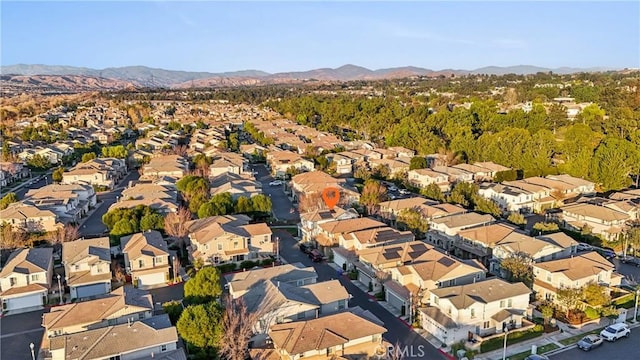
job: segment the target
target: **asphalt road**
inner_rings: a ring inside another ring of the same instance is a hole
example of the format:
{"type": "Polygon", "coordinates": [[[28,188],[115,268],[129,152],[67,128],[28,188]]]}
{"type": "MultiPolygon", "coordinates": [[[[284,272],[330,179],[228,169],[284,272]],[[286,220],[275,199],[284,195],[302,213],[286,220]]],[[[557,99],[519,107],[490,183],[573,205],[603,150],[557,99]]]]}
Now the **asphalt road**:
{"type": "Polygon", "coordinates": [[[597,348],[587,352],[576,348],[559,353],[550,357],[551,360],[573,360],[577,359],[584,360],[599,360],[603,359],[610,360],[627,360],[640,358],[640,329],[632,329],[631,335],[627,338],[621,339],[615,342],[604,342],[604,344],[597,348]]]}
{"type": "Polygon", "coordinates": [[[46,175],[46,177],[44,177],[37,182],[31,185],[24,186],[17,191],[15,192],[18,198],[18,199],[22,200],[27,192],[32,189],[37,189],[52,183],[52,179],[51,175],[46,175]]]}
{"type": "Polygon", "coordinates": [[[276,186],[270,186],[269,182],[275,180],[270,174],[266,167],[262,164],[256,164],[251,167],[257,172],[256,177],[257,181],[261,182],[263,193],[267,195],[271,198],[273,211],[274,216],[279,220],[287,221],[292,223],[296,223],[300,221],[299,213],[298,212],[284,192],[284,185],[276,186]]]}
{"type": "Polygon", "coordinates": [[[0,359],[23,360],[32,360],[29,344],[34,343],[35,355],[37,356],[44,333],[44,328],[41,327],[42,321],[42,314],[49,309],[7,316],[0,318],[0,359]]]}
{"type": "Polygon", "coordinates": [[[110,206],[116,202],[117,198],[121,196],[122,192],[127,186],[129,181],[136,180],[141,176],[137,170],[132,170],[117,186],[115,190],[102,194],[98,195],[98,200],[100,203],[98,207],[83,223],[79,231],[81,236],[93,236],[100,235],[107,232],[108,230],[102,222],[102,217],[108,210],[110,206]]]}
{"type": "Polygon", "coordinates": [[[421,336],[413,331],[407,324],[396,317],[381,306],[374,300],[356,286],[345,276],[338,276],[337,272],[325,262],[321,263],[313,263],[306,254],[302,253],[298,248],[296,240],[287,232],[279,230],[274,230],[274,234],[280,237],[280,254],[283,259],[290,263],[299,262],[307,266],[313,266],[318,275],[318,281],[325,281],[338,278],[342,284],[353,297],[351,299],[349,303],[350,307],[358,306],[371,312],[382,321],[383,321],[387,330],[383,337],[392,344],[398,343],[403,346],[411,346],[414,350],[413,354],[421,354],[418,349],[423,349],[425,355],[420,357],[421,360],[445,359],[445,357],[433,346],[421,336]]]}
{"type": "Polygon", "coordinates": [[[614,263],[617,272],[623,275],[629,280],[633,282],[640,282],[640,268],[630,264],[620,262],[619,258],[615,258],[610,260],[614,263]]]}

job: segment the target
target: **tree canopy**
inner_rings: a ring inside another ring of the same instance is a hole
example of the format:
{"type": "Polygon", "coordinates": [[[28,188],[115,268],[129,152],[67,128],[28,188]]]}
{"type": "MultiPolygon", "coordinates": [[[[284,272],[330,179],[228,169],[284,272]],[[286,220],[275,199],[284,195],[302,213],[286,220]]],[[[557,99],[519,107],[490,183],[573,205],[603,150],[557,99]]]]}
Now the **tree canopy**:
{"type": "Polygon", "coordinates": [[[218,298],[222,293],[220,274],[219,270],[214,267],[204,267],[197,272],[195,276],[189,279],[185,284],[184,289],[184,293],[186,301],[191,304],[200,304],[212,301],[218,298]]]}

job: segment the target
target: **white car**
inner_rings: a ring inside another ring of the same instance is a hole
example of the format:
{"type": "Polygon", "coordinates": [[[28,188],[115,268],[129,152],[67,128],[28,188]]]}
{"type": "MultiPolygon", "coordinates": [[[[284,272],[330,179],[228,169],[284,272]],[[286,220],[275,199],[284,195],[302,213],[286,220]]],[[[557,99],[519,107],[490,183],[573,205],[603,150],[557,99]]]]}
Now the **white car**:
{"type": "Polygon", "coordinates": [[[600,332],[600,336],[604,339],[611,342],[619,339],[623,337],[628,337],[630,334],[630,329],[626,323],[618,323],[608,326],[600,332]]]}
{"type": "Polygon", "coordinates": [[[279,186],[283,184],[284,183],[280,180],[274,180],[269,183],[270,186],[279,186]]]}
{"type": "Polygon", "coordinates": [[[399,192],[400,194],[405,195],[409,195],[410,193],[411,192],[405,189],[400,189],[399,192]]]}

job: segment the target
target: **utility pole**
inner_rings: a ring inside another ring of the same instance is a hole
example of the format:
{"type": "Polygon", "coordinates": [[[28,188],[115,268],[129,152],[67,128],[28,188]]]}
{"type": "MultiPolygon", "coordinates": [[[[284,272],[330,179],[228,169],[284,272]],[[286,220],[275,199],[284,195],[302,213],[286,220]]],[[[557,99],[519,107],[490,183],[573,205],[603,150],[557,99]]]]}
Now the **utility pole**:
{"type": "Polygon", "coordinates": [[[280,237],[276,236],[276,261],[280,262],[279,261],[279,238],[280,237]]]}
{"type": "Polygon", "coordinates": [[[410,291],[409,304],[409,325],[412,326],[413,307],[412,300],[412,294],[410,291]]]}
{"type": "Polygon", "coordinates": [[[637,321],[638,311],[638,302],[640,295],[640,287],[636,289],[636,297],[634,313],[634,322],[637,321]]]}
{"type": "Polygon", "coordinates": [[[502,359],[505,360],[506,358],[506,350],[507,344],[508,330],[506,322],[504,322],[503,325],[504,339],[503,351],[503,355],[502,359]]]}

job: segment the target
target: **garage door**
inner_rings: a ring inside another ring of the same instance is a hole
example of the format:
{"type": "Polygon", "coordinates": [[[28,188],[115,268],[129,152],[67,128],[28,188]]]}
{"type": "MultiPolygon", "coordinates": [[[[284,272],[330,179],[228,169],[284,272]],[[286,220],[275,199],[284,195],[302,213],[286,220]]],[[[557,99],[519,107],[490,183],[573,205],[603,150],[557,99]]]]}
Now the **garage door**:
{"type": "Polygon", "coordinates": [[[333,262],[341,268],[343,268],[343,264],[345,264],[347,260],[346,258],[339,254],[335,252],[333,252],[333,262]]]}
{"type": "Polygon", "coordinates": [[[366,286],[368,286],[371,281],[372,283],[372,279],[367,275],[361,271],[359,271],[358,276],[358,281],[365,285],[366,286]]]}
{"type": "Polygon", "coordinates": [[[157,274],[152,274],[144,275],[140,276],[138,280],[138,286],[146,286],[153,285],[162,284],[166,282],[165,275],[164,273],[155,273],[157,274]]]}
{"type": "Polygon", "coordinates": [[[13,310],[31,307],[42,306],[43,304],[43,294],[35,294],[16,298],[10,298],[5,300],[6,310],[13,310]]]}
{"type": "Polygon", "coordinates": [[[404,306],[404,301],[400,297],[396,295],[392,292],[388,290],[386,291],[387,295],[387,302],[391,305],[399,310],[404,306]]]}
{"type": "Polygon", "coordinates": [[[76,296],[79,298],[84,298],[98,295],[105,294],[106,292],[106,285],[103,283],[98,283],[100,284],[95,284],[77,287],[76,290],[76,296]]]}

